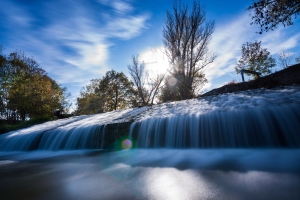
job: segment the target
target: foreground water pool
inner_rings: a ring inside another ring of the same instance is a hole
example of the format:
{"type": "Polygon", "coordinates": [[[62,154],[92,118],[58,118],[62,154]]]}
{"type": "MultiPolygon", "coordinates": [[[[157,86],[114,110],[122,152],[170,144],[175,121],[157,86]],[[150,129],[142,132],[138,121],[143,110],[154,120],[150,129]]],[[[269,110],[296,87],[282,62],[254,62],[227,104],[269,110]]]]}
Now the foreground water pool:
{"type": "Polygon", "coordinates": [[[130,149],[132,150],[114,151],[93,150],[59,151],[7,152],[0,152],[0,199],[173,199],[256,199],[300,199],[300,149],[130,149]]]}

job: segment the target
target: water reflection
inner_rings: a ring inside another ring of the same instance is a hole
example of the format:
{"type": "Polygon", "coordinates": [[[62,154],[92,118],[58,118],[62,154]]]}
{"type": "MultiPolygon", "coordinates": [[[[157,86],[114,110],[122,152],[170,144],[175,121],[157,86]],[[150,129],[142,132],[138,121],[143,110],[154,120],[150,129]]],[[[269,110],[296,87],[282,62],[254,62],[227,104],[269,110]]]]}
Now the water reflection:
{"type": "Polygon", "coordinates": [[[198,149],[180,150],[158,149],[134,149],[119,151],[68,151],[56,153],[37,152],[25,153],[15,152],[8,155],[0,152],[0,199],[58,199],[183,199],[300,199],[300,149],[198,149]]]}

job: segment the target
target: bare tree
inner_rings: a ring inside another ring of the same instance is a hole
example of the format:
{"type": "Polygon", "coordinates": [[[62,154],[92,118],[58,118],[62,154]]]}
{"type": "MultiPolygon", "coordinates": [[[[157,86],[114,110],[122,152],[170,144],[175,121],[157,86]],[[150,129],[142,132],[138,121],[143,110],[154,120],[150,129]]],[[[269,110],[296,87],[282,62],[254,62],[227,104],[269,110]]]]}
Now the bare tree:
{"type": "Polygon", "coordinates": [[[152,78],[149,77],[149,75],[145,69],[145,63],[143,62],[140,63],[138,55],[132,57],[132,64],[128,66],[129,73],[131,76],[138,91],[139,97],[141,98],[143,106],[151,104],[153,104],[155,98],[158,93],[161,84],[163,80],[165,75],[163,74],[157,74],[152,78]]]}
{"type": "Polygon", "coordinates": [[[295,58],[295,61],[297,64],[300,63],[300,56],[299,56],[295,58]]]}
{"type": "Polygon", "coordinates": [[[279,64],[282,68],[286,68],[291,65],[291,62],[293,58],[294,54],[292,53],[287,52],[284,50],[282,50],[279,54],[279,64]]]}
{"type": "Polygon", "coordinates": [[[130,65],[128,65],[129,74],[130,74],[138,91],[139,97],[141,98],[143,106],[144,105],[146,105],[147,95],[145,91],[145,86],[144,88],[145,82],[144,74],[145,70],[145,64],[144,62],[140,63],[139,61],[139,57],[138,55],[134,56],[136,55],[132,56],[132,64],[130,65]]]}
{"type": "Polygon", "coordinates": [[[188,99],[194,97],[195,95],[193,91],[196,91],[195,87],[201,86],[204,84],[195,84],[196,78],[199,83],[199,78],[203,78],[202,81],[206,80],[203,71],[204,68],[214,61],[216,54],[209,51],[208,46],[211,40],[211,36],[214,30],[214,21],[210,21],[206,22],[206,14],[205,7],[201,6],[198,1],[194,1],[192,9],[190,11],[188,6],[181,3],[181,2],[174,2],[172,12],[167,10],[167,17],[163,32],[163,40],[167,55],[172,66],[170,72],[177,80],[177,86],[182,99],[188,99]]]}
{"type": "Polygon", "coordinates": [[[149,86],[149,90],[148,90],[150,105],[153,105],[154,100],[158,93],[160,87],[164,79],[165,75],[166,74],[158,74],[153,78],[149,78],[149,83],[148,81],[149,86]]]}

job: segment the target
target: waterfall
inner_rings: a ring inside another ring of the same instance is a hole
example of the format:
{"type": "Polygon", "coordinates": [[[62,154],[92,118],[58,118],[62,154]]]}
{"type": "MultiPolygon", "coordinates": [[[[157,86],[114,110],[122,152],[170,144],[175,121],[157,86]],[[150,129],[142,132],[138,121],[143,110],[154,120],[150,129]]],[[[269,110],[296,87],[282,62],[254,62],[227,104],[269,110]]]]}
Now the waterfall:
{"type": "Polygon", "coordinates": [[[159,118],[149,119],[131,124],[131,136],[137,138],[138,147],[143,148],[231,148],[271,147],[300,147],[300,107],[297,103],[293,105],[273,106],[273,107],[226,111],[219,111],[203,114],[190,114],[165,118],[159,118]]]}
{"type": "Polygon", "coordinates": [[[0,150],[5,151],[17,151],[40,150],[62,150],[85,149],[93,149],[102,147],[102,139],[104,132],[105,126],[98,126],[97,125],[90,127],[86,128],[82,128],[66,129],[60,128],[43,132],[39,131],[34,132],[29,134],[20,134],[12,135],[14,134],[2,135],[0,138],[0,150]]]}
{"type": "Polygon", "coordinates": [[[138,109],[130,109],[94,115],[73,117],[71,118],[52,121],[42,124],[0,135],[0,151],[20,151],[43,150],[49,150],[53,151],[62,150],[103,149],[112,148],[118,137],[128,134],[129,127],[130,123],[123,121],[128,121],[132,116],[144,111],[147,108],[140,108],[138,109]]]}
{"type": "Polygon", "coordinates": [[[246,148],[277,147],[300,148],[300,87],[296,85],[272,90],[261,89],[230,94],[226,94],[182,101],[161,104],[148,107],[129,109],[99,114],[61,119],[0,135],[0,151],[16,151],[49,150],[53,151],[62,150],[91,149],[121,149],[134,147],[141,148],[246,148]]]}

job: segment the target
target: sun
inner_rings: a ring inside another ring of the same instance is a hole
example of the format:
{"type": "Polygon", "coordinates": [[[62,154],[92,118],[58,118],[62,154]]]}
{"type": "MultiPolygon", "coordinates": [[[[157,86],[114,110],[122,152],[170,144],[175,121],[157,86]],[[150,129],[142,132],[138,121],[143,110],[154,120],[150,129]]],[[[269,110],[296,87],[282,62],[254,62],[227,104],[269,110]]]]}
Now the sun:
{"type": "Polygon", "coordinates": [[[155,76],[158,74],[165,74],[167,73],[169,68],[169,64],[168,59],[164,52],[164,48],[163,47],[159,47],[157,48],[149,49],[145,51],[141,54],[140,55],[139,59],[140,61],[145,63],[145,69],[149,74],[149,76],[150,78],[155,76]]]}

